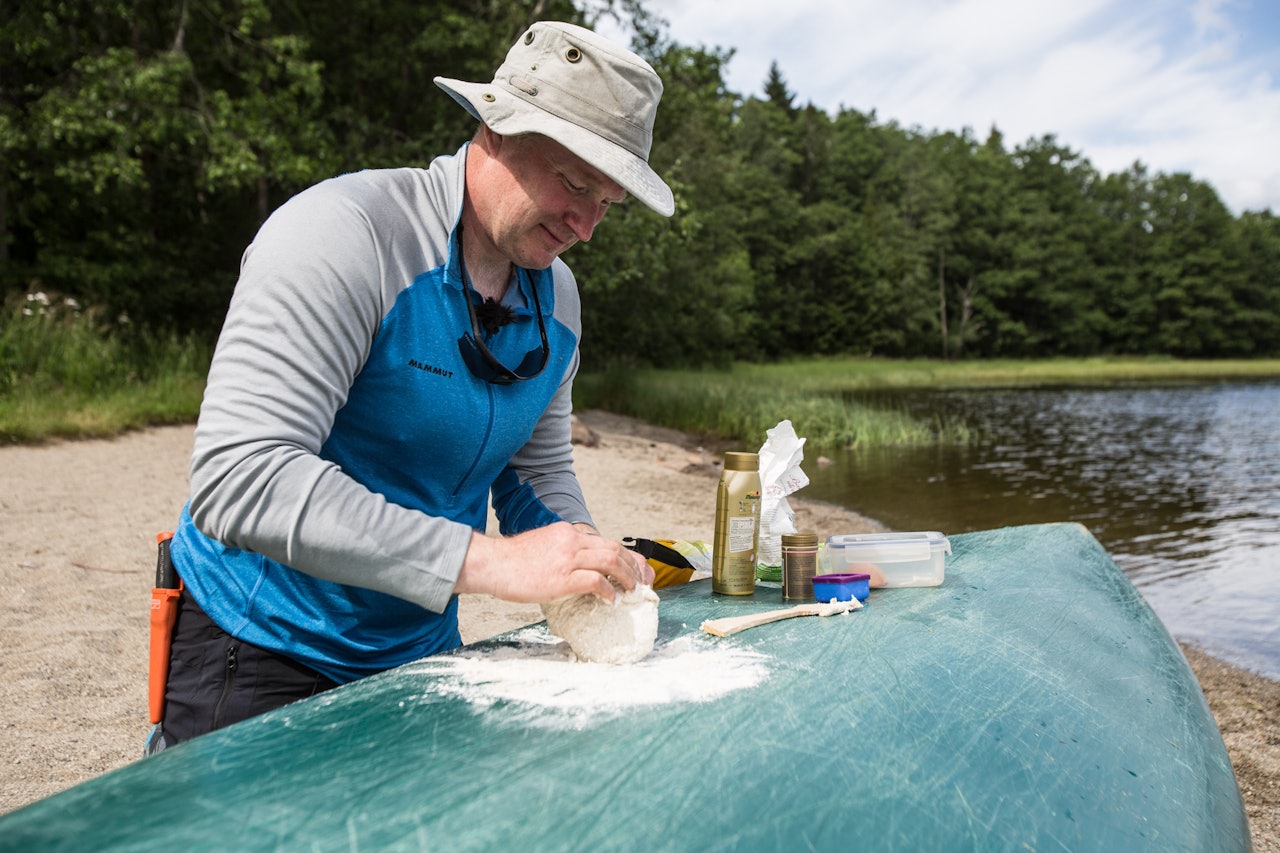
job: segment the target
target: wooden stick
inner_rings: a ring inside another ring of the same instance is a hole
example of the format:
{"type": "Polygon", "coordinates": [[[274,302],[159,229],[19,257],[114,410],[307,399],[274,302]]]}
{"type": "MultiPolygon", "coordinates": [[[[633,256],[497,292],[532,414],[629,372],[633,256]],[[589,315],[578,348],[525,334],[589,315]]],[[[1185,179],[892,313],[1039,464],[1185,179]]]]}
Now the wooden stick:
{"type": "Polygon", "coordinates": [[[828,616],[859,609],[863,606],[856,598],[848,601],[834,601],[827,603],[813,603],[737,617],[728,617],[705,621],[700,626],[702,631],[715,636],[725,637],[743,630],[776,621],[801,616],[828,616]]]}

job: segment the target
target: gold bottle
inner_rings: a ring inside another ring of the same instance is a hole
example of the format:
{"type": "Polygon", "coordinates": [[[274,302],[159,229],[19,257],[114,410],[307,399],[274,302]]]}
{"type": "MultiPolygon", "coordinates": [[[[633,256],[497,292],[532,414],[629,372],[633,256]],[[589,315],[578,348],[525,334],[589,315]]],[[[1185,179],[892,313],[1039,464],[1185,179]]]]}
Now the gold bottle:
{"type": "Polygon", "coordinates": [[[727,452],[717,491],[717,503],[712,562],[712,590],[716,593],[732,595],[750,595],[754,593],[756,552],[758,543],[761,491],[758,453],[727,452]]]}

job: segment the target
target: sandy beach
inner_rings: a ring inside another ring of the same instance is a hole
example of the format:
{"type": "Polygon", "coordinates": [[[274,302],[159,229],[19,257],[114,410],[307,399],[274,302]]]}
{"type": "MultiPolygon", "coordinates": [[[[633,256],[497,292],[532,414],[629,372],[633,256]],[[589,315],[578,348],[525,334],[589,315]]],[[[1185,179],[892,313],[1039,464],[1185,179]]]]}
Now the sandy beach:
{"type": "MultiPolygon", "coordinates": [[[[146,700],[147,613],[154,568],[156,532],[172,527],[186,495],[191,426],[152,429],[111,440],[0,448],[0,680],[0,813],[6,812],[138,759],[148,728],[146,700]]],[[[579,424],[584,441],[575,448],[576,466],[596,521],[604,535],[710,539],[715,499],[716,455],[680,433],[599,412],[583,412],[579,424]]],[[[1222,732],[1246,804],[1256,851],[1280,851],[1280,685],[1184,646],[1222,732]]],[[[537,606],[515,605],[482,596],[463,596],[460,619],[464,643],[541,620],[537,606]]],[[[877,529],[875,523],[835,507],[808,502],[801,497],[791,500],[803,529],[848,532],[877,529]]]]}

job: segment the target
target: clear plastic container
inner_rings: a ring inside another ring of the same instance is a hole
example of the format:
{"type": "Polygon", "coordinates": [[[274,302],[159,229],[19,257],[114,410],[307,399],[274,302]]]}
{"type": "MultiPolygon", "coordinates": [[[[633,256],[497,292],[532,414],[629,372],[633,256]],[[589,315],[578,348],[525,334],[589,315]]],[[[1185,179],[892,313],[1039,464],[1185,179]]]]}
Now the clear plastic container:
{"type": "Polygon", "coordinates": [[[865,573],[871,575],[869,587],[920,587],[937,586],[943,583],[945,570],[945,557],[951,553],[949,541],[941,532],[903,532],[868,534],[848,534],[829,536],[820,559],[820,570],[829,573],[865,573]]]}

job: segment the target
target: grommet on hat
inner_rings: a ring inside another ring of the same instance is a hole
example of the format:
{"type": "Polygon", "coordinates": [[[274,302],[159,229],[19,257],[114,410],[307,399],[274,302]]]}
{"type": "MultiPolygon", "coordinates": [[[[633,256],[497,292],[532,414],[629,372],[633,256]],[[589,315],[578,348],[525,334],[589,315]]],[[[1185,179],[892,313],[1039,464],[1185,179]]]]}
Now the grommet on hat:
{"type": "Polygon", "coordinates": [[[562,22],[534,23],[510,50],[489,84],[472,83],[439,76],[433,81],[494,132],[504,135],[536,133],[549,137],[604,173],[644,204],[666,217],[675,211],[671,190],[648,164],[654,121],[663,86],[656,72],[644,59],[587,29],[562,22]]]}

